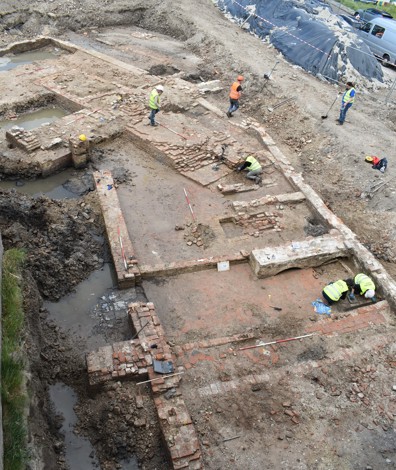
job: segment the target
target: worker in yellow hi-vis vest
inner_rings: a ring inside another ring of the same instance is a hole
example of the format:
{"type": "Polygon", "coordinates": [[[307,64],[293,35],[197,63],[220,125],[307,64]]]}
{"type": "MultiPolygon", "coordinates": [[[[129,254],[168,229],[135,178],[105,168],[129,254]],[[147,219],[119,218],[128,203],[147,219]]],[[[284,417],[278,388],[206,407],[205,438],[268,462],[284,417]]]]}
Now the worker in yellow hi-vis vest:
{"type": "Polygon", "coordinates": [[[339,301],[345,299],[349,291],[353,289],[354,283],[352,279],[348,279],[344,280],[340,280],[333,282],[329,283],[322,291],[322,295],[329,305],[331,305],[339,301]]]}
{"type": "Polygon", "coordinates": [[[373,281],[370,277],[363,273],[358,273],[354,279],[354,294],[363,296],[367,299],[371,299],[373,303],[377,301],[375,295],[375,291],[376,287],[373,281]]]}
{"type": "Polygon", "coordinates": [[[247,170],[246,178],[253,180],[258,184],[261,184],[262,180],[260,175],[262,174],[262,167],[261,165],[256,158],[251,155],[249,155],[246,159],[244,163],[237,168],[237,171],[247,170]]]}
{"type": "Polygon", "coordinates": [[[149,98],[149,103],[150,113],[149,117],[151,126],[155,126],[159,125],[155,122],[155,118],[156,114],[160,111],[160,98],[164,90],[163,86],[161,85],[157,85],[151,92],[149,98]]]}

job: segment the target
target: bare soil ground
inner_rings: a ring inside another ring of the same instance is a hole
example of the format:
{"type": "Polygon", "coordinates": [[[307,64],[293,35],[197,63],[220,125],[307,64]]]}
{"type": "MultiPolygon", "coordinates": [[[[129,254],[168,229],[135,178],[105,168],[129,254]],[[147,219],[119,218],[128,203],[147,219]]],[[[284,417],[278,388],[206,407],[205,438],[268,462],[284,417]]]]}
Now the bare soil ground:
{"type": "MultiPolygon", "coordinates": [[[[23,1],[0,1],[0,46],[42,34],[56,36],[101,51],[159,75],[181,71],[185,78],[195,81],[220,78],[225,92],[208,97],[225,110],[228,105],[228,86],[238,73],[243,73],[246,79],[241,111],[232,119],[241,120],[243,115],[251,115],[263,123],[280,148],[337,215],[357,234],[362,242],[384,263],[391,274],[395,274],[395,229],[396,171],[392,158],[395,151],[396,109],[396,92],[385,105],[388,88],[396,76],[395,69],[385,70],[386,87],[357,85],[357,99],[343,127],[336,126],[337,108],[333,108],[328,119],[321,120],[340,88],[322,82],[281,59],[274,49],[227,20],[209,0],[151,1],[23,1]],[[389,168],[383,176],[363,162],[366,154],[388,157],[389,168]],[[371,198],[361,198],[378,179],[388,183],[371,198]],[[272,68],[276,60],[282,61],[268,82],[262,76],[272,68]],[[275,105],[289,98],[294,99],[274,110],[275,105]]],[[[120,406],[137,393],[132,385],[110,387],[94,397],[86,393],[83,355],[84,339],[71,339],[48,319],[41,298],[59,299],[101,265],[107,256],[100,216],[93,197],[87,196],[77,201],[52,201],[46,198],[34,199],[3,191],[0,195],[1,230],[5,249],[16,246],[27,249],[28,257],[25,279],[29,331],[27,344],[32,358],[32,387],[40,398],[32,404],[31,446],[45,450],[32,453],[31,468],[66,469],[58,423],[43,393],[49,384],[61,381],[77,389],[80,399],[77,410],[81,432],[91,437],[104,469],[113,469],[126,453],[136,453],[144,469],[169,468],[162,452],[155,419],[147,391],[143,393],[145,409],[140,409],[132,403],[128,412],[120,414],[120,406]],[[146,420],[145,428],[130,424],[140,419],[146,420]]],[[[305,374],[303,380],[312,397],[311,403],[297,402],[301,398],[290,383],[291,372],[280,373],[277,388],[273,384],[247,392],[245,407],[239,405],[240,397],[236,396],[230,408],[227,401],[218,397],[195,403],[195,386],[184,390],[189,406],[209,450],[207,460],[208,468],[224,468],[224,455],[229,459],[228,468],[241,468],[238,457],[252,448],[252,457],[245,468],[253,468],[262,459],[260,435],[272,433],[266,444],[274,447],[267,468],[377,468],[394,466],[394,444],[390,439],[395,413],[393,397],[386,396],[382,410],[377,408],[378,417],[363,419],[353,429],[348,427],[353,420],[356,406],[350,397],[362,392],[338,394],[344,383],[360,384],[372,403],[379,404],[383,395],[390,390],[395,351],[385,343],[370,354],[362,345],[346,369],[339,365],[323,366],[316,375],[305,374]],[[348,431],[356,449],[378,451],[382,459],[352,461],[348,453],[348,431]],[[219,440],[245,431],[254,428],[249,441],[239,440],[230,448],[219,440]],[[335,422],[332,436],[323,435],[325,427],[312,424],[317,417],[335,422]],[[302,415],[306,426],[297,429],[285,412],[289,408],[302,415]],[[259,418],[255,406],[259,394],[263,405],[259,418]],[[214,447],[207,437],[214,434],[221,445],[214,447]],[[284,390],[275,403],[271,397],[279,394],[280,389],[284,390]],[[338,441],[341,427],[344,440],[338,441]],[[307,432],[314,438],[305,441],[307,432]],[[365,359],[371,354],[370,365],[365,359]]],[[[303,359],[321,359],[329,352],[320,343],[307,352],[296,346],[287,352],[303,359]]],[[[118,173],[122,198],[127,206],[129,185],[133,184],[133,168],[118,173]]],[[[120,157],[107,155],[106,166],[120,167],[120,157]]],[[[208,378],[200,368],[197,372],[203,385],[208,378]]],[[[100,154],[93,165],[100,166],[100,154]]],[[[169,214],[174,204],[169,200],[169,214]]],[[[128,333],[124,330],[118,333],[122,337],[128,333]]]]}

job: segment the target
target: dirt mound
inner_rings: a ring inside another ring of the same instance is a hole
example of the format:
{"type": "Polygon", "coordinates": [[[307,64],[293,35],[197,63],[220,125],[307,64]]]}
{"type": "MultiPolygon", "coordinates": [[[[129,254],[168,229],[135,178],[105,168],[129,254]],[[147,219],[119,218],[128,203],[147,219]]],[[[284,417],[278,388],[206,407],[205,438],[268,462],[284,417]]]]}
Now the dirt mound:
{"type": "Polygon", "coordinates": [[[62,297],[92,272],[103,264],[104,239],[99,211],[94,207],[93,202],[77,202],[73,200],[63,201],[54,201],[44,196],[35,199],[18,193],[14,191],[0,191],[0,226],[5,250],[12,247],[25,249],[27,256],[27,267],[31,270],[39,288],[41,294],[48,299],[56,300],[62,297]]]}
{"type": "Polygon", "coordinates": [[[184,41],[195,34],[192,28],[193,23],[188,21],[181,21],[177,9],[172,3],[164,2],[146,2],[140,1],[126,2],[122,0],[117,0],[113,2],[89,0],[79,2],[72,0],[67,3],[55,0],[49,3],[22,1],[17,3],[9,1],[1,2],[0,27],[4,43],[10,42],[9,36],[24,37],[32,37],[42,34],[57,35],[67,30],[80,31],[85,28],[115,26],[137,26],[168,35],[184,41]],[[100,11],[100,16],[96,13],[100,11]]]}

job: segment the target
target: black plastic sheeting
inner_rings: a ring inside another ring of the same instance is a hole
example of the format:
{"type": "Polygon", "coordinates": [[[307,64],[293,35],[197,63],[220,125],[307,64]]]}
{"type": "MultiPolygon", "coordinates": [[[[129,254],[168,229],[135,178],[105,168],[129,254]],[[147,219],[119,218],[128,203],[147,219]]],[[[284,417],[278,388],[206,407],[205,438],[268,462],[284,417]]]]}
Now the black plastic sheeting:
{"type": "Polygon", "coordinates": [[[218,0],[218,6],[222,11],[227,11],[234,17],[249,24],[251,31],[261,38],[269,35],[269,40],[284,56],[289,61],[316,75],[320,75],[335,80],[347,80],[352,78],[347,76],[347,62],[362,75],[368,79],[383,81],[383,75],[381,67],[369,49],[357,36],[352,29],[342,18],[338,17],[339,34],[338,35],[323,21],[315,17],[315,9],[319,7],[323,9],[329,7],[315,0],[306,0],[304,4],[291,0],[222,0],[218,0]],[[253,5],[255,8],[254,13],[249,17],[253,5]],[[248,11],[243,8],[248,6],[248,11]]]}

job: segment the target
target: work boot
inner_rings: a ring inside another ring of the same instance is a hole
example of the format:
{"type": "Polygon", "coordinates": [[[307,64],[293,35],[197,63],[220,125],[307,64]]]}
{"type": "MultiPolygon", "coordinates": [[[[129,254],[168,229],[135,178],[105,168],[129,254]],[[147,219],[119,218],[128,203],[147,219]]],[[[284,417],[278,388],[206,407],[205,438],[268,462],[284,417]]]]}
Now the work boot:
{"type": "Polygon", "coordinates": [[[340,122],[338,119],[336,123],[338,125],[343,125],[343,122],[340,122]]]}
{"type": "Polygon", "coordinates": [[[226,114],[227,114],[227,117],[231,118],[232,116],[232,112],[231,114],[228,110],[226,114]]]}
{"type": "Polygon", "coordinates": [[[151,123],[151,126],[156,126],[154,127],[158,126],[158,123],[151,123]]]}
{"type": "Polygon", "coordinates": [[[260,185],[261,187],[262,183],[262,178],[259,176],[258,175],[255,179],[256,184],[260,185]]]}

